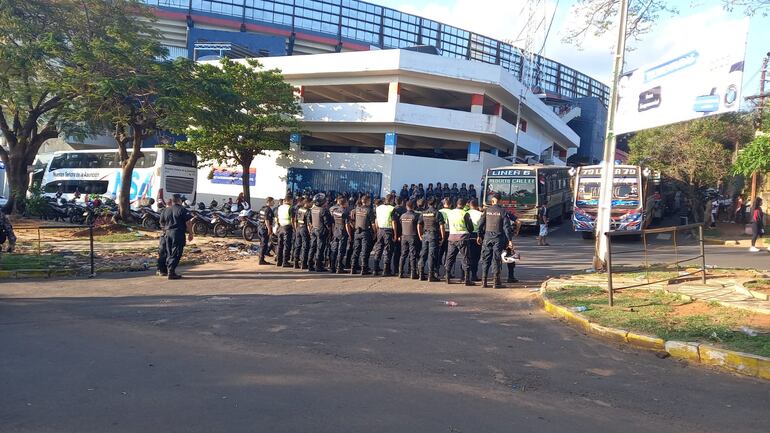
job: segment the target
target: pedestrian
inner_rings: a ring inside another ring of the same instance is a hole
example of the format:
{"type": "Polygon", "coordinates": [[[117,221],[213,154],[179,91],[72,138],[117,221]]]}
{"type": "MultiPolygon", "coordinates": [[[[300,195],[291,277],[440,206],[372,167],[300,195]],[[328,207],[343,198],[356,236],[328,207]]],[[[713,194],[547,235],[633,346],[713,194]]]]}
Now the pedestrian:
{"type": "Polygon", "coordinates": [[[478,268],[481,252],[481,244],[477,242],[479,230],[479,224],[482,213],[479,209],[479,204],[477,199],[473,198],[468,202],[470,207],[468,213],[473,224],[473,230],[470,236],[468,247],[468,252],[470,259],[470,263],[471,277],[472,281],[480,281],[478,274],[478,268]]]}
{"type": "Polygon", "coordinates": [[[6,248],[6,253],[11,253],[14,251],[17,238],[16,237],[11,223],[9,218],[0,210],[0,258],[2,255],[2,246],[7,240],[8,244],[6,248]]]}
{"type": "MultiPolygon", "coordinates": [[[[427,206],[420,214],[417,228],[419,237],[422,243],[421,248],[419,269],[420,279],[424,281],[435,282],[439,281],[437,277],[440,260],[439,253],[444,240],[444,230],[445,222],[442,213],[438,212],[435,207],[437,201],[435,197],[431,196],[427,201],[427,206]],[[427,279],[425,270],[426,262],[428,270],[427,279]]],[[[419,207],[423,207],[424,203],[419,203],[419,207]]]]}
{"type": "Polygon", "coordinates": [[[276,266],[283,267],[289,267],[292,254],[292,246],[294,234],[293,222],[294,218],[293,198],[291,193],[287,193],[281,205],[277,208],[278,234],[278,238],[276,256],[276,266]]]}
{"type": "Polygon", "coordinates": [[[295,237],[294,242],[293,263],[295,269],[308,269],[308,259],[310,243],[310,235],[308,228],[310,217],[311,200],[307,197],[304,197],[298,206],[295,215],[294,227],[295,237]]]}
{"type": "Polygon", "coordinates": [[[710,227],[716,227],[720,206],[720,201],[718,196],[714,196],[714,197],[711,204],[711,223],[710,227]]]}
{"type": "Polygon", "coordinates": [[[472,286],[475,284],[471,281],[470,262],[470,257],[468,253],[468,243],[473,226],[470,216],[464,209],[466,202],[462,199],[457,200],[456,208],[448,212],[448,218],[449,234],[447,251],[445,269],[445,277],[447,284],[451,284],[452,272],[456,260],[459,254],[465,285],[472,286]]]}
{"type": "MultiPolygon", "coordinates": [[[[756,252],[760,251],[756,246],[756,242],[760,235],[764,235],[764,213],[762,209],[763,199],[756,196],[752,210],[752,236],[751,243],[750,252],[756,252]]],[[[770,247],[767,248],[770,250],[770,247]]]]}
{"type": "Polygon", "coordinates": [[[712,211],[714,206],[714,202],[712,197],[708,197],[705,204],[704,219],[704,225],[709,227],[713,227],[713,218],[712,211]]]}
{"type": "Polygon", "coordinates": [[[736,199],[733,218],[732,222],[739,223],[744,223],[745,219],[743,218],[743,214],[744,200],[743,195],[738,195],[736,199]]]}
{"type": "Polygon", "coordinates": [[[260,240],[259,265],[265,265],[269,263],[264,258],[269,252],[269,247],[270,239],[273,234],[274,212],[273,214],[274,199],[271,197],[267,197],[264,205],[260,209],[258,215],[258,235],[260,240]]]}
{"type": "MultiPolygon", "coordinates": [[[[514,249],[512,240],[515,235],[514,224],[509,215],[498,203],[500,199],[500,193],[491,193],[490,198],[491,205],[485,208],[479,220],[479,235],[476,243],[482,247],[481,257],[482,265],[482,287],[487,288],[490,265],[494,264],[493,269],[493,288],[501,288],[501,266],[502,262],[501,253],[507,248],[514,249]]],[[[509,280],[513,277],[509,267],[509,280]]]]}
{"type": "Polygon", "coordinates": [[[188,241],[193,241],[193,235],[190,222],[192,216],[188,210],[182,206],[182,197],[178,194],[173,194],[172,206],[167,206],[160,215],[160,224],[165,230],[167,260],[166,265],[169,280],[181,279],[183,277],[175,271],[182,257],[185,244],[185,234],[188,241]]]}
{"type": "Polygon", "coordinates": [[[333,225],[329,259],[331,272],[340,274],[344,273],[349,240],[352,236],[352,231],[350,223],[350,216],[348,210],[348,200],[343,196],[338,196],[336,202],[337,204],[329,210],[333,220],[333,225]]]}
{"type": "Polygon", "coordinates": [[[351,262],[351,274],[355,274],[359,272],[362,276],[371,274],[369,263],[370,246],[372,242],[373,233],[376,231],[375,214],[371,206],[371,197],[368,195],[364,195],[359,206],[358,205],[350,219],[355,222],[354,243],[351,262]]]}
{"type": "Polygon", "coordinates": [[[403,214],[399,216],[399,223],[400,229],[397,240],[400,241],[400,252],[398,272],[399,278],[406,278],[405,267],[408,258],[410,275],[411,279],[418,279],[417,266],[417,259],[420,249],[420,242],[417,227],[419,217],[415,211],[415,203],[412,199],[406,202],[406,210],[403,214]]]}
{"type": "Polygon", "coordinates": [[[538,241],[538,246],[548,246],[547,240],[548,232],[548,225],[549,221],[548,214],[548,200],[546,196],[541,205],[538,209],[537,216],[539,227],[539,231],[537,239],[538,241]]]}
{"type": "Polygon", "coordinates": [[[324,206],[326,203],[326,198],[325,194],[321,193],[313,196],[313,205],[310,211],[310,256],[308,266],[309,272],[327,272],[324,266],[326,246],[328,238],[329,229],[332,223],[328,209],[324,206]]]}
{"type": "Polygon", "coordinates": [[[392,276],[391,267],[390,267],[392,255],[393,243],[397,228],[396,220],[394,220],[394,196],[390,193],[383,203],[377,206],[375,210],[376,216],[375,224],[377,228],[376,232],[377,236],[374,246],[374,272],[377,276],[381,270],[383,276],[392,276]]]}

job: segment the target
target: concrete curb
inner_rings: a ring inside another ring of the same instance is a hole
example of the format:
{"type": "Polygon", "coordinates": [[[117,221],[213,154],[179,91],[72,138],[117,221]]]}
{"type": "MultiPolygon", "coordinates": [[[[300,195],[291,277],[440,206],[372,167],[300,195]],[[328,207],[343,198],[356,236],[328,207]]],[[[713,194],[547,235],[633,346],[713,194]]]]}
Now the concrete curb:
{"type": "Polygon", "coordinates": [[[538,296],[544,310],[556,318],[562,319],[577,329],[611,342],[628,344],[634,347],[661,353],[666,353],[674,358],[684,360],[690,363],[697,363],[720,368],[739,374],[770,380],[770,358],[714,347],[706,344],[694,342],[667,341],[660,338],[635,333],[620,329],[602,326],[567,308],[553,303],[546,297],[545,292],[548,287],[557,287],[565,285],[558,279],[551,279],[542,283],[538,296]]]}

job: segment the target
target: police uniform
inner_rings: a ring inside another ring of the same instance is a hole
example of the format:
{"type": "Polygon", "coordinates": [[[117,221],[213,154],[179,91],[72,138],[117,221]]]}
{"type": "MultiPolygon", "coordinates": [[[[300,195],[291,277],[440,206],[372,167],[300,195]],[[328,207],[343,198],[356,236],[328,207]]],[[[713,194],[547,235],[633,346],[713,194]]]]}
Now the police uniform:
{"type": "Polygon", "coordinates": [[[165,229],[161,226],[161,234],[159,238],[158,254],[157,267],[157,274],[163,276],[167,276],[168,274],[167,262],[168,256],[168,252],[166,242],[166,236],[165,229]]]}
{"type": "Polygon", "coordinates": [[[479,222],[482,215],[481,211],[475,209],[471,209],[467,211],[473,224],[473,230],[471,233],[468,248],[468,252],[470,259],[470,265],[471,277],[473,281],[478,281],[478,269],[481,252],[481,246],[477,243],[479,227],[479,222]]]}
{"type": "Polygon", "coordinates": [[[166,263],[169,279],[176,275],[175,271],[181,259],[186,241],[186,235],[187,223],[192,217],[188,210],[180,205],[175,203],[171,206],[164,209],[160,217],[160,224],[165,230],[167,258],[166,263]]]}
{"type": "Polygon", "coordinates": [[[419,215],[412,210],[408,210],[399,217],[400,237],[399,277],[405,277],[405,267],[407,256],[409,260],[409,268],[412,279],[418,279],[417,266],[417,260],[420,250],[420,242],[417,230],[417,226],[419,219],[419,215]]]}
{"type": "Polygon", "coordinates": [[[345,258],[346,260],[349,238],[348,228],[350,216],[346,208],[339,205],[335,205],[330,209],[330,213],[333,220],[333,228],[330,249],[330,266],[332,272],[342,273],[345,267],[345,258]]]}
{"type": "Polygon", "coordinates": [[[292,223],[294,216],[294,209],[290,204],[284,203],[277,208],[277,218],[279,227],[278,232],[278,241],[276,255],[276,265],[287,267],[289,266],[288,262],[292,259],[292,246],[294,233],[294,229],[292,223]]]}
{"type": "Polygon", "coordinates": [[[310,243],[310,235],[308,230],[308,226],[310,217],[310,210],[304,206],[299,206],[296,211],[295,220],[296,223],[293,259],[295,269],[307,269],[310,243]]]}
{"type": "Polygon", "coordinates": [[[266,205],[265,205],[259,210],[258,217],[258,234],[260,241],[259,264],[265,264],[265,255],[269,252],[270,232],[269,228],[273,226],[274,214],[272,208],[266,205]]]}
{"type": "Polygon", "coordinates": [[[490,265],[494,263],[493,271],[494,283],[495,287],[500,287],[501,255],[503,251],[507,246],[508,242],[514,238],[514,231],[512,221],[510,216],[503,208],[498,205],[493,205],[487,207],[482,214],[479,223],[479,236],[482,240],[482,277],[485,288],[486,286],[490,265]]]}
{"type": "Polygon", "coordinates": [[[382,269],[385,275],[392,275],[390,267],[392,256],[393,243],[395,235],[393,229],[394,206],[386,204],[382,204],[375,209],[378,232],[374,247],[374,271],[376,275],[381,271],[380,264],[382,260],[382,269]]]}
{"type": "Polygon", "coordinates": [[[459,253],[461,260],[461,267],[464,274],[464,280],[466,285],[472,285],[470,271],[470,258],[468,252],[468,241],[473,230],[473,224],[468,213],[463,209],[453,209],[447,213],[447,224],[449,227],[449,235],[446,259],[445,272],[445,277],[448,284],[451,279],[451,272],[454,266],[456,259],[459,253]]]}
{"type": "Polygon", "coordinates": [[[15,246],[17,238],[16,237],[11,223],[9,218],[0,210],[0,257],[2,254],[2,245],[7,239],[8,245],[6,249],[7,252],[12,252],[15,246]]]}
{"type": "Polygon", "coordinates": [[[437,272],[439,271],[438,266],[445,263],[446,256],[448,244],[449,229],[448,224],[448,213],[452,210],[449,208],[441,208],[438,212],[441,214],[444,225],[444,235],[442,240],[440,244],[438,253],[439,261],[437,265],[437,272]]]}
{"type": "Polygon", "coordinates": [[[310,271],[325,272],[324,265],[325,258],[324,253],[326,250],[328,238],[328,227],[331,223],[331,217],[328,210],[324,207],[316,204],[310,209],[310,221],[312,226],[312,230],[310,234],[310,260],[309,267],[310,271]]]}
{"type": "Polygon", "coordinates": [[[439,262],[440,239],[441,235],[438,230],[441,230],[440,225],[444,224],[443,215],[434,208],[430,207],[420,213],[418,223],[422,225],[422,240],[419,269],[420,279],[426,280],[425,266],[427,261],[428,271],[428,276],[431,281],[437,281],[436,276],[438,272],[439,262]]]}
{"type": "Polygon", "coordinates": [[[355,273],[359,269],[362,275],[369,274],[369,259],[370,247],[372,243],[372,225],[375,219],[374,211],[368,206],[358,206],[355,210],[351,218],[355,223],[354,230],[354,240],[351,264],[351,274],[355,273]]]}
{"type": "MultiPolygon", "coordinates": [[[[398,266],[401,254],[401,242],[393,242],[392,251],[392,258],[390,268],[391,273],[396,274],[398,270],[397,268],[398,266]]],[[[392,219],[396,222],[396,233],[394,233],[394,237],[400,239],[401,233],[401,226],[398,222],[400,221],[400,217],[408,210],[403,206],[396,206],[393,211],[392,219]]]]}

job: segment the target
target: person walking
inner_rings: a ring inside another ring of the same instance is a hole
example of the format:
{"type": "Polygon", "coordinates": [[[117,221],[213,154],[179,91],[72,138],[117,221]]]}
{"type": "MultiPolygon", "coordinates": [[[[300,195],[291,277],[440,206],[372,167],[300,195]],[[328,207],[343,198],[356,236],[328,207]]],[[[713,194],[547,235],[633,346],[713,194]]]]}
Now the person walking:
{"type": "Polygon", "coordinates": [[[333,225],[330,249],[330,272],[340,274],[344,273],[347,250],[349,240],[352,235],[350,223],[350,216],[348,210],[348,200],[342,196],[336,198],[336,205],[330,209],[330,213],[333,220],[333,225]]]}
{"type": "Polygon", "coordinates": [[[359,272],[362,276],[371,274],[369,263],[370,246],[372,242],[373,233],[376,231],[375,214],[371,207],[371,196],[365,195],[362,199],[360,205],[356,207],[353,215],[351,215],[351,220],[355,222],[355,226],[353,250],[351,260],[351,274],[355,274],[359,272]]]}
{"type": "Polygon", "coordinates": [[[538,207],[537,217],[539,225],[539,231],[537,239],[538,241],[538,246],[548,246],[547,240],[548,232],[548,225],[549,221],[548,212],[548,203],[547,196],[539,208],[538,207]]]}
{"type": "Polygon", "coordinates": [[[13,253],[17,239],[13,229],[12,223],[11,223],[9,218],[0,209],[0,256],[2,256],[2,246],[6,241],[8,244],[5,251],[8,253],[13,253]]]}
{"type": "Polygon", "coordinates": [[[406,278],[405,269],[407,258],[409,262],[409,268],[411,279],[418,279],[417,266],[417,259],[420,249],[420,242],[417,227],[419,216],[414,210],[416,204],[412,199],[406,202],[406,212],[399,216],[400,233],[397,241],[400,241],[400,252],[398,272],[399,278],[406,278]]]}
{"type": "MultiPolygon", "coordinates": [[[[762,209],[763,199],[756,196],[752,210],[752,233],[751,246],[749,250],[751,252],[756,252],[760,251],[756,246],[756,242],[759,237],[764,233],[764,213],[762,209]]],[[[770,250],[770,247],[767,248],[770,250]]]]}
{"type": "Polygon", "coordinates": [[[377,236],[374,247],[374,274],[377,275],[382,271],[382,275],[387,277],[393,275],[390,268],[394,238],[397,228],[394,218],[394,199],[393,195],[388,195],[383,203],[377,206],[375,210],[376,216],[375,224],[377,236]],[[380,266],[382,261],[382,269],[380,266]]]}
{"type": "Polygon", "coordinates": [[[328,209],[324,206],[326,202],[326,196],[323,194],[316,194],[313,199],[313,206],[310,211],[310,257],[308,267],[310,272],[324,272],[328,271],[324,267],[326,245],[328,238],[329,228],[332,223],[328,209]]]}
{"type": "Polygon", "coordinates": [[[293,199],[291,194],[287,194],[283,200],[282,204],[278,207],[276,212],[278,223],[278,239],[276,255],[276,266],[283,267],[289,267],[292,254],[292,246],[294,234],[294,228],[292,223],[294,219],[293,199]]]}
{"type": "MultiPolygon", "coordinates": [[[[501,253],[507,248],[513,249],[513,237],[515,236],[514,223],[511,219],[509,213],[498,204],[500,197],[499,193],[493,193],[490,197],[491,205],[485,208],[479,220],[479,235],[476,243],[482,247],[481,257],[482,267],[482,287],[488,288],[488,280],[490,265],[494,264],[493,269],[493,288],[503,288],[501,281],[501,266],[502,262],[501,253]]],[[[513,276],[509,268],[509,279],[513,276]]]]}
{"type": "Polygon", "coordinates": [[[711,222],[710,227],[716,227],[719,213],[720,205],[720,201],[718,196],[714,196],[711,202],[711,211],[710,209],[711,217],[711,222]]]}
{"type": "Polygon", "coordinates": [[[479,228],[479,224],[482,213],[479,208],[479,204],[477,199],[474,198],[468,201],[470,207],[468,213],[473,224],[473,230],[470,235],[468,246],[468,252],[470,259],[470,263],[471,277],[472,281],[479,281],[478,272],[479,263],[481,252],[481,243],[478,242],[479,228]]]}
{"type": "Polygon", "coordinates": [[[738,195],[736,198],[735,206],[733,215],[732,222],[737,223],[744,223],[745,221],[743,215],[744,199],[742,195],[738,195]]]}
{"type": "Polygon", "coordinates": [[[463,272],[464,280],[466,286],[472,286],[475,284],[471,281],[470,262],[470,257],[468,253],[468,243],[473,226],[470,216],[464,209],[466,202],[462,199],[457,200],[456,208],[448,212],[449,235],[445,269],[445,277],[447,284],[451,283],[453,268],[459,253],[461,264],[461,268],[463,272]]]}
{"type": "Polygon", "coordinates": [[[172,280],[180,279],[183,277],[177,273],[176,269],[182,257],[185,244],[185,234],[188,241],[193,241],[193,236],[190,221],[193,217],[188,210],[182,206],[182,197],[178,194],[173,194],[173,206],[166,207],[160,215],[160,224],[165,231],[167,259],[166,263],[167,271],[167,279],[172,280]]]}
{"type": "Polygon", "coordinates": [[[271,238],[273,234],[274,212],[273,214],[274,199],[271,197],[267,197],[265,204],[260,209],[258,213],[258,235],[260,240],[259,265],[265,265],[269,263],[264,258],[269,252],[270,237],[271,238]]]}
{"type": "MultiPolygon", "coordinates": [[[[427,201],[427,207],[420,213],[417,227],[419,238],[422,244],[419,261],[419,272],[420,280],[432,282],[438,282],[439,252],[444,240],[444,219],[442,213],[438,212],[435,207],[437,201],[435,197],[431,196],[427,201]],[[428,270],[427,279],[425,270],[426,262],[428,270]]],[[[418,202],[418,206],[422,208],[424,204],[418,202]]]]}

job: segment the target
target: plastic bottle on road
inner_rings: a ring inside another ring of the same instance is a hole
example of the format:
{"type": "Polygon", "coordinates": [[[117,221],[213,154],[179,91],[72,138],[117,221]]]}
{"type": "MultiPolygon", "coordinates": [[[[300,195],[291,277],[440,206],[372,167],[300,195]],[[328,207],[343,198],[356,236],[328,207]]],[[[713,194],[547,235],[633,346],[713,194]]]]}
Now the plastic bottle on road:
{"type": "Polygon", "coordinates": [[[459,306],[459,303],[455,301],[451,300],[446,300],[448,301],[444,301],[444,303],[446,306],[453,307],[459,306]]]}

